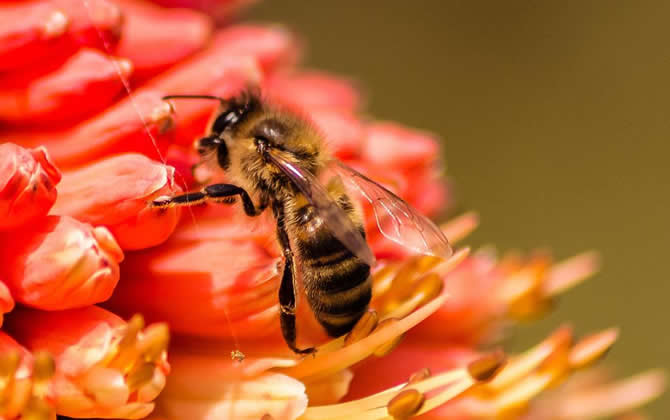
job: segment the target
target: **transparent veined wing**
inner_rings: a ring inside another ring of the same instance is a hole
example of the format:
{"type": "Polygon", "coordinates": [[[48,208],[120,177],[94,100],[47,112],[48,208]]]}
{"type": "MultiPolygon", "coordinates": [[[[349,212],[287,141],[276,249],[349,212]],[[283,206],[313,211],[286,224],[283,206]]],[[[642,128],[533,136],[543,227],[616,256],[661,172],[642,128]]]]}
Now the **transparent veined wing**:
{"type": "Polygon", "coordinates": [[[425,216],[421,214],[409,204],[389,190],[352,168],[338,161],[334,163],[335,170],[360,193],[363,198],[369,202],[373,210],[377,226],[382,234],[390,240],[415,252],[447,258],[451,256],[453,252],[448,240],[440,228],[425,216]]]}
{"type": "Polygon", "coordinates": [[[374,266],[375,258],[367,242],[358,229],[350,219],[344,210],[340,208],[330,196],[326,189],[312,173],[282,158],[280,154],[271,149],[267,152],[270,159],[298,188],[302,192],[321,218],[325,224],[337,239],[355,255],[368,265],[374,266]]]}

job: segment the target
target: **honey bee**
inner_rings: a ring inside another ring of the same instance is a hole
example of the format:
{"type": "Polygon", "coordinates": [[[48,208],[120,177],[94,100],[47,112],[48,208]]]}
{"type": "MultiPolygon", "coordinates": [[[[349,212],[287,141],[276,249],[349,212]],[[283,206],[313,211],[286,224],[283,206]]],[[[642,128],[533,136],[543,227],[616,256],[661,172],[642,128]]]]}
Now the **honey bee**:
{"type": "Polygon", "coordinates": [[[416,252],[447,257],[452,253],[448,240],[439,228],[390,191],[360,173],[329,156],[324,145],[323,136],[301,117],[262,100],[259,93],[249,91],[229,99],[205,95],[171,95],[163,99],[207,99],[220,101],[220,107],[213,117],[205,136],[196,141],[196,147],[203,159],[212,159],[216,166],[225,171],[232,183],[207,185],[201,191],[160,198],[152,202],[153,207],[182,206],[210,202],[231,204],[239,198],[247,216],[257,216],[270,206],[276,221],[278,241],[283,254],[282,275],[279,289],[280,323],[284,340],[293,351],[300,354],[313,353],[315,348],[300,349],[296,345],[296,302],[299,292],[303,291],[315,317],[330,336],[337,337],[350,331],[367,309],[372,295],[370,272],[375,263],[375,257],[366,240],[362,216],[347,192],[343,180],[349,183],[372,207],[379,229],[384,236],[416,252]],[[323,185],[318,178],[332,167],[336,174],[323,185]]]}

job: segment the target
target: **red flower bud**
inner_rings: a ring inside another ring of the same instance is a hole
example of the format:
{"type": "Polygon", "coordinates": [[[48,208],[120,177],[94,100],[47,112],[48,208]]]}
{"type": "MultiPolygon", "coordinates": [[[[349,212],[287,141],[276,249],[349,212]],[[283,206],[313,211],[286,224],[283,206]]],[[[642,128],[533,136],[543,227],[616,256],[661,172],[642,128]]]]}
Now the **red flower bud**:
{"type": "Polygon", "coordinates": [[[51,161],[45,149],[41,147],[32,150],[28,150],[11,143],[0,144],[0,230],[14,228],[30,221],[46,215],[56,199],[57,194],[55,186],[61,179],[61,174],[51,161]]]}
{"type": "Polygon", "coordinates": [[[66,216],[60,217],[50,216],[29,225],[4,233],[0,237],[0,274],[9,288],[14,299],[26,305],[49,310],[56,310],[79,307],[103,301],[109,298],[119,278],[118,264],[123,258],[122,252],[107,229],[103,227],[94,227],[66,216]]]}
{"type": "MultiPolygon", "coordinates": [[[[17,124],[31,125],[37,122],[41,125],[45,123],[61,123],[80,119],[108,107],[124,88],[122,77],[127,79],[134,67],[129,60],[111,58],[98,51],[86,48],[71,56],[67,61],[52,72],[24,81],[9,77],[0,80],[0,86],[4,87],[0,93],[0,119],[17,124]]],[[[21,73],[18,77],[25,78],[25,74],[21,73]]]]}
{"type": "Polygon", "coordinates": [[[59,197],[53,209],[52,214],[73,216],[82,221],[107,227],[123,249],[140,249],[156,245],[166,240],[176,226],[180,213],[178,208],[158,209],[149,207],[150,200],[163,195],[178,194],[182,190],[174,184],[174,169],[155,162],[142,155],[136,154],[124,154],[103,160],[80,169],[64,173],[63,181],[59,187],[59,197]]]}

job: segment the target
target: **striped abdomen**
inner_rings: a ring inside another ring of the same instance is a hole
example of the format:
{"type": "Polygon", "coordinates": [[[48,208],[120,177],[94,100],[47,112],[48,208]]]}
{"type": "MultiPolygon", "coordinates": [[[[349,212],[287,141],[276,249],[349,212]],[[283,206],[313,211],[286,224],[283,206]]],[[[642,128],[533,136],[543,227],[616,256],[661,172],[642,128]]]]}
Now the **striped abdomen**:
{"type": "MultiPolygon", "coordinates": [[[[303,205],[296,208],[292,222],[298,224],[292,231],[296,233],[292,239],[295,251],[299,258],[299,267],[306,296],[314,315],[330,336],[340,336],[350,331],[358,320],[366,311],[372,295],[370,275],[370,267],[355,256],[336,239],[314,212],[313,208],[304,202],[303,205]]],[[[347,196],[342,194],[337,201],[365,237],[364,230],[347,196]]]]}

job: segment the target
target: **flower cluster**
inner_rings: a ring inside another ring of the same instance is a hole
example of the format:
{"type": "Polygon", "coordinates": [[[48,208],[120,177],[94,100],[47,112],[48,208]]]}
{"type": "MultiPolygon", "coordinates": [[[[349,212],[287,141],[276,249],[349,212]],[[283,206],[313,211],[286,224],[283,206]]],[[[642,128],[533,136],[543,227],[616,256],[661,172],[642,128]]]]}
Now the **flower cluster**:
{"type": "MultiPolygon", "coordinates": [[[[617,329],[608,329],[577,339],[566,325],[524,353],[507,355],[489,347],[518,321],[536,318],[550,310],[555,297],[597,271],[597,256],[589,251],[557,264],[546,254],[496,256],[491,249],[458,248],[450,259],[412,255],[380,234],[367,210],[367,238],[379,262],[372,272],[373,299],[369,310],[347,335],[329,340],[302,304],[298,310],[299,340],[318,346],[314,356],[295,357],[281,339],[278,316],[279,252],[271,216],[249,220],[234,206],[155,209],[148,204],[155,198],[199,187],[191,168],[199,160],[191,144],[202,133],[216,105],[206,101],[185,101],[172,105],[160,99],[167,94],[203,94],[229,97],[250,85],[259,86],[266,99],[301,114],[325,135],[331,154],[393,190],[424,214],[435,215],[452,203],[448,186],[441,177],[438,141],[434,136],[393,123],[362,120],[360,95],[350,81],[297,67],[301,51],[294,35],[279,27],[246,25],[218,26],[206,14],[186,9],[168,9],[138,0],[39,0],[0,5],[0,228],[0,419],[53,419],[57,415],[80,418],[228,419],[459,418],[584,419],[631,412],[663,390],[663,374],[653,371],[613,384],[604,370],[591,367],[616,341],[617,329]]],[[[439,226],[455,245],[478,225],[475,213],[464,213],[439,226]]],[[[200,7],[216,6],[219,24],[242,2],[200,0],[200,7]]]]}

